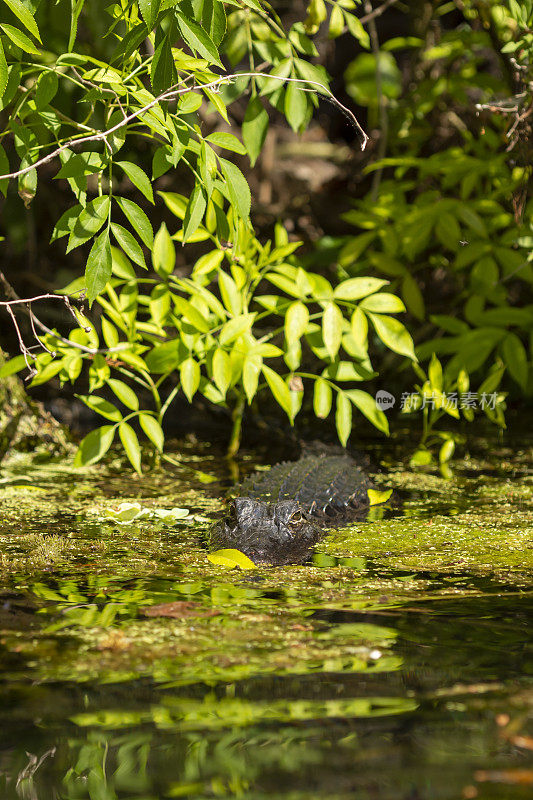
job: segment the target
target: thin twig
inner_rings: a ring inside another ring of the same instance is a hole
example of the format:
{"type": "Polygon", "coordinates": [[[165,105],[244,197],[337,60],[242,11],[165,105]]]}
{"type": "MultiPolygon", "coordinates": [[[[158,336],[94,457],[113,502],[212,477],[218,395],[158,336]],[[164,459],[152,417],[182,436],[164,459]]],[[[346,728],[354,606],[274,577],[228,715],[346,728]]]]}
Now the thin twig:
{"type": "MultiPolygon", "coordinates": [[[[191,87],[175,88],[178,83],[155,98],[149,103],[133,112],[109,129],[101,131],[93,135],[71,139],[47,155],[25,168],[0,176],[0,180],[19,177],[49,162],[67,149],[82,144],[104,141],[108,147],[107,137],[108,137],[161,102],[172,100],[183,94],[191,91],[191,87]]],[[[336,98],[328,87],[320,82],[301,78],[286,78],[261,72],[245,72],[220,77],[209,83],[195,86],[194,89],[216,91],[222,86],[243,77],[257,77],[268,78],[284,82],[292,82],[313,85],[323,90],[330,101],[347,115],[357,131],[361,144],[361,149],[364,150],[369,139],[353,112],[345,106],[336,98]]]]}
{"type": "MultiPolygon", "coordinates": [[[[383,89],[383,78],[380,65],[380,56],[379,39],[375,21],[375,17],[371,13],[371,2],[367,0],[365,7],[367,14],[368,25],[371,44],[376,66],[376,90],[379,114],[379,120],[380,134],[376,156],[378,160],[383,159],[386,152],[388,136],[388,118],[386,105],[387,101],[383,89]]],[[[371,190],[371,196],[372,204],[376,202],[383,173],[383,169],[379,168],[374,172],[371,190]]]]}
{"type": "Polygon", "coordinates": [[[383,14],[387,8],[394,4],[398,0],[386,0],[382,5],[372,11],[370,11],[364,16],[359,19],[359,20],[363,25],[375,19],[383,14]]]}
{"type": "MultiPolygon", "coordinates": [[[[13,287],[0,270],[0,281],[3,285],[7,296],[13,299],[9,301],[0,301],[0,306],[5,308],[11,317],[17,336],[21,352],[24,356],[31,377],[36,374],[34,369],[28,362],[28,358],[35,359],[29,349],[25,344],[18,323],[12,308],[17,305],[22,306],[22,310],[29,315],[31,327],[35,337],[41,347],[48,352],[54,355],[41,340],[37,334],[36,327],[56,340],[70,347],[78,350],[88,355],[107,354],[114,352],[119,352],[129,346],[126,342],[111,348],[91,348],[66,338],[50,328],[38,318],[31,307],[32,302],[43,300],[61,300],[79,327],[82,327],[73,307],[69,296],[48,293],[29,298],[19,298],[13,287]]],[[[83,329],[88,333],[92,329],[87,327],[83,329]]]]}

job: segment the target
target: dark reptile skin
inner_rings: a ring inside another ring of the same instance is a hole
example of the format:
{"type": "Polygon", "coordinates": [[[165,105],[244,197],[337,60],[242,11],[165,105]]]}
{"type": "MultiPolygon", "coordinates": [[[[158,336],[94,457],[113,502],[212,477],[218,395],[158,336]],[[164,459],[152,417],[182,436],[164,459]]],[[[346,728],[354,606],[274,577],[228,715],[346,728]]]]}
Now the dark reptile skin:
{"type": "Polygon", "coordinates": [[[291,499],[297,500],[305,510],[316,515],[343,515],[349,507],[368,504],[367,489],[372,488],[372,484],[366,475],[353,458],[346,455],[308,455],[295,462],[284,462],[276,465],[266,472],[254,474],[239,487],[237,493],[241,496],[272,502],[291,499]]]}

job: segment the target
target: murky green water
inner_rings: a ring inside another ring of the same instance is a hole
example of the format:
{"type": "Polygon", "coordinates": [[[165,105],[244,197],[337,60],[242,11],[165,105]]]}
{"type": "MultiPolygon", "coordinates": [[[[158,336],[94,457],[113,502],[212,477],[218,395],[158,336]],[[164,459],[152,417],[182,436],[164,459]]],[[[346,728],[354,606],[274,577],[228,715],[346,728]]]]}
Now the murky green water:
{"type": "MultiPolygon", "coordinates": [[[[360,798],[364,800],[433,800],[441,798],[526,799],[533,794],[533,563],[531,453],[522,439],[520,448],[479,444],[477,457],[461,462],[453,478],[407,472],[390,449],[383,484],[398,488],[404,505],[387,519],[375,510],[370,520],[330,534],[319,546],[311,564],[243,572],[218,568],[206,559],[205,533],[230,479],[225,463],[200,446],[182,448],[179,467],[138,480],[122,474],[122,463],[73,474],[65,463],[32,464],[22,457],[10,461],[0,476],[0,797],[9,800],[153,800],[176,797],[360,798]],[[152,518],[123,526],[101,519],[106,508],[133,499],[146,508],[188,507],[191,516],[173,526],[152,518]]],[[[250,471],[257,457],[248,456],[243,468],[250,471]]]]}

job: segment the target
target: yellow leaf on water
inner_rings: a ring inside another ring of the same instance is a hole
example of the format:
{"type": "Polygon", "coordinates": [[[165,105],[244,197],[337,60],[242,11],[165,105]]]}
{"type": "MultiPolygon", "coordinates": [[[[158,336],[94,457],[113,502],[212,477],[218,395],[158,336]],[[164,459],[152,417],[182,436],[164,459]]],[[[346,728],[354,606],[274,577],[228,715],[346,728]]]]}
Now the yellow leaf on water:
{"type": "Polygon", "coordinates": [[[369,500],[369,505],[372,506],[384,503],[388,501],[393,493],[392,489],[381,491],[373,489],[368,489],[367,492],[369,500]]]}
{"type": "Polygon", "coordinates": [[[221,566],[229,568],[233,568],[238,567],[243,570],[257,569],[257,567],[251,559],[239,550],[235,549],[223,549],[210,553],[207,557],[209,561],[217,566],[221,566]]]}

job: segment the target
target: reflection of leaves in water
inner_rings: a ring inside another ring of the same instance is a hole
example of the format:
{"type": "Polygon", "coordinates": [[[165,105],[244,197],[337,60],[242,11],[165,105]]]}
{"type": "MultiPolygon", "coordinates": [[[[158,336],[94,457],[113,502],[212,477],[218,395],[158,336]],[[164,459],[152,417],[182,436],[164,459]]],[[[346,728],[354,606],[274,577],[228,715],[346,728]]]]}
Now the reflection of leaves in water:
{"type": "Polygon", "coordinates": [[[34,596],[47,604],[39,612],[51,620],[43,632],[56,634],[56,640],[18,642],[19,652],[30,651],[35,671],[46,680],[124,680],[125,675],[155,675],[158,681],[176,682],[180,685],[209,680],[239,680],[254,675],[300,675],[325,672],[351,673],[397,671],[401,666],[401,658],[389,651],[395,641],[395,632],[388,628],[364,623],[331,625],[313,618],[314,607],[293,606],[290,595],[270,599],[259,589],[227,582],[214,585],[207,581],[185,582],[154,579],[123,582],[108,576],[90,576],[87,581],[57,580],[50,584],[37,583],[32,586],[34,596]],[[69,648],[62,646],[62,638],[69,636],[69,648]]]}
{"type": "Polygon", "coordinates": [[[333,718],[372,718],[406,713],[416,710],[418,704],[415,699],[403,697],[363,697],[328,700],[278,700],[253,702],[238,698],[220,698],[209,694],[203,701],[178,697],[168,697],[165,704],[155,705],[143,711],[129,711],[114,710],[84,713],[73,716],[71,721],[80,727],[93,727],[119,729],[154,722],[158,727],[168,730],[220,729],[229,726],[246,726],[252,724],[274,722],[283,723],[307,720],[333,718]]]}

